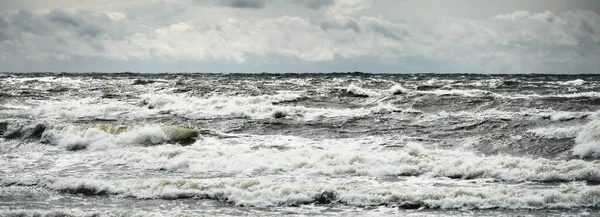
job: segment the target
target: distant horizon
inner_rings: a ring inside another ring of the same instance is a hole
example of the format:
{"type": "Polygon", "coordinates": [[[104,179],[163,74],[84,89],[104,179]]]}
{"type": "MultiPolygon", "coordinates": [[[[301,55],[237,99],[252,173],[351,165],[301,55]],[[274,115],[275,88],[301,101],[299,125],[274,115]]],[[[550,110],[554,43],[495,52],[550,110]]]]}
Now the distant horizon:
{"type": "Polygon", "coordinates": [[[553,75],[576,76],[580,75],[585,76],[600,76],[600,73],[480,73],[458,72],[374,72],[352,71],[313,72],[178,72],[174,71],[170,72],[146,72],[124,71],[105,72],[97,71],[84,72],[52,71],[32,71],[30,72],[0,72],[0,74],[115,74],[156,75],[166,74],[173,75],[199,74],[230,75],[304,75],[328,75],[332,74],[337,75],[407,75],[543,75],[553,75]]]}

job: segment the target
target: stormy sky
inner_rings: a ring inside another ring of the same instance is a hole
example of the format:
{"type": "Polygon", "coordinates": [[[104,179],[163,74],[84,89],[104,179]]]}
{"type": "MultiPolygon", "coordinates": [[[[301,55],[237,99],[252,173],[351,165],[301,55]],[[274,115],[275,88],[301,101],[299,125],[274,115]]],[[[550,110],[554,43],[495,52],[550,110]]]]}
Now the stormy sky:
{"type": "Polygon", "coordinates": [[[594,0],[315,0],[55,0],[0,0],[0,71],[11,72],[43,71],[94,72],[134,71],[139,72],[330,72],[334,71],[401,72],[526,73],[600,73],[600,1],[594,0]]]}

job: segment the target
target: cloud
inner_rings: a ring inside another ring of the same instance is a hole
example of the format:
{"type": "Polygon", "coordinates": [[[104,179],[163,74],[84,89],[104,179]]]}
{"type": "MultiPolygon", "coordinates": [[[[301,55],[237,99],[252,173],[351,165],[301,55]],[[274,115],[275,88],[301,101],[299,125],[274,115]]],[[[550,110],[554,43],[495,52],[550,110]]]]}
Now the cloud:
{"type": "Polygon", "coordinates": [[[320,8],[329,6],[333,4],[334,2],[334,0],[295,0],[291,0],[292,3],[300,4],[308,8],[316,10],[316,9],[320,9],[320,8]]]}
{"type": "Polygon", "coordinates": [[[86,11],[78,12],[70,12],[58,9],[43,13],[33,13],[29,11],[21,10],[14,14],[4,17],[6,27],[1,30],[0,35],[4,39],[0,44],[0,53],[15,55],[21,55],[26,59],[33,60],[48,59],[68,60],[73,57],[80,56],[101,56],[109,58],[113,57],[106,52],[106,43],[116,40],[123,39],[126,34],[127,26],[118,23],[103,13],[86,11]]]}
{"type": "Polygon", "coordinates": [[[181,63],[196,66],[215,66],[214,71],[255,69],[265,71],[284,69],[287,63],[294,63],[295,70],[335,71],[349,67],[395,71],[496,72],[600,72],[600,64],[596,63],[600,55],[600,16],[592,11],[580,10],[558,13],[547,11],[539,13],[519,11],[493,16],[489,19],[472,19],[441,17],[410,19],[387,19],[382,16],[368,16],[361,13],[370,8],[372,2],[364,0],[299,1],[223,1],[215,2],[191,0],[187,3],[167,4],[161,0],[157,0],[151,6],[97,10],[81,9],[73,10],[53,9],[44,11],[26,10],[0,14],[0,62],[0,71],[17,69],[25,70],[29,67],[48,66],[51,60],[68,65],[81,67],[68,62],[84,62],[101,67],[108,64],[94,64],[87,61],[108,62],[129,67],[134,63],[144,64],[144,68],[163,68],[181,63]],[[274,6],[287,6],[281,9],[274,6]]]}
{"type": "MultiPolygon", "coordinates": [[[[556,21],[555,19],[557,18],[552,12],[548,11],[542,12],[544,13],[533,13],[526,11],[515,11],[515,12],[508,14],[503,14],[492,17],[495,19],[504,20],[511,20],[528,19],[535,20],[541,22],[549,22],[556,21]]],[[[565,21],[559,20],[557,21],[561,22],[565,21]]]]}
{"type": "Polygon", "coordinates": [[[370,7],[370,1],[366,0],[335,0],[333,4],[329,7],[329,12],[332,16],[333,18],[338,19],[343,19],[347,17],[352,15],[357,12],[368,8],[370,7]]]}
{"type": "Polygon", "coordinates": [[[123,13],[114,11],[109,11],[111,12],[107,12],[106,15],[112,19],[118,21],[122,20],[128,17],[127,16],[127,15],[123,13]]]}
{"type": "MultiPolygon", "coordinates": [[[[0,31],[0,42],[6,40],[10,39],[8,34],[10,33],[5,31],[0,31]]],[[[9,26],[9,24],[5,21],[3,17],[0,16],[0,29],[7,29],[9,26]]]]}
{"type": "Polygon", "coordinates": [[[277,7],[278,5],[285,4],[301,6],[305,8],[314,10],[318,10],[324,7],[328,7],[334,3],[334,0],[196,0],[196,3],[202,5],[214,5],[242,9],[260,9],[269,6],[277,7]]]}
{"type": "Polygon", "coordinates": [[[235,8],[251,8],[253,9],[262,8],[265,6],[265,2],[262,0],[223,0],[225,1],[221,1],[228,6],[235,8]]]}

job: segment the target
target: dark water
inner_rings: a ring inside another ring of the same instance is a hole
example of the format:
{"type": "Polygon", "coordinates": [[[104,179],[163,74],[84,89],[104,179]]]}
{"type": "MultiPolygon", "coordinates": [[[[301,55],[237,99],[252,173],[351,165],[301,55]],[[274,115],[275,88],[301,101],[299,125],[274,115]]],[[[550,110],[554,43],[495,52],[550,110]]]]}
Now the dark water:
{"type": "Polygon", "coordinates": [[[600,101],[600,76],[580,75],[398,75],[346,74],[259,74],[253,75],[231,74],[0,74],[0,216],[94,216],[369,216],[597,216],[600,210],[600,127],[598,108],[600,101]]]}

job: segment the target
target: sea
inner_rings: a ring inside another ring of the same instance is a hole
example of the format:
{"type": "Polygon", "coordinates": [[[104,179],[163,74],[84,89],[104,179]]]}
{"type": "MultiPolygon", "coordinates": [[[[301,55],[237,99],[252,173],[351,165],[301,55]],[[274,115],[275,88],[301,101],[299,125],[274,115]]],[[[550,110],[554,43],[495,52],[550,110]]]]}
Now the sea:
{"type": "Polygon", "coordinates": [[[600,216],[600,75],[489,75],[467,74],[374,74],[358,73],[257,74],[166,73],[160,74],[128,73],[0,73],[0,216],[385,216],[600,216]]]}

